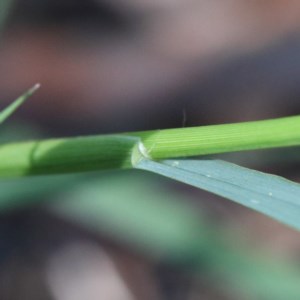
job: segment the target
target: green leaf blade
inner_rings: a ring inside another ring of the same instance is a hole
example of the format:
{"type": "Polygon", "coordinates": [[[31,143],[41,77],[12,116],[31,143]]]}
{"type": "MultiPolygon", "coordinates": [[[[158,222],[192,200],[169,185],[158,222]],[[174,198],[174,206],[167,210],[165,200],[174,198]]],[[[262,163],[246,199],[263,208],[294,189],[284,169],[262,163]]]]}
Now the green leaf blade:
{"type": "Polygon", "coordinates": [[[214,160],[165,160],[160,162],[156,162],[148,159],[144,159],[139,161],[136,167],[140,169],[148,170],[205,190],[226,198],[262,213],[282,222],[295,228],[300,229],[300,185],[280,177],[252,170],[222,161],[214,160]]]}
{"type": "Polygon", "coordinates": [[[40,84],[36,84],[26,92],[18,98],[12,103],[10,105],[0,112],[0,124],[1,124],[9,118],[25,101],[31,96],[40,88],[40,84]]]}

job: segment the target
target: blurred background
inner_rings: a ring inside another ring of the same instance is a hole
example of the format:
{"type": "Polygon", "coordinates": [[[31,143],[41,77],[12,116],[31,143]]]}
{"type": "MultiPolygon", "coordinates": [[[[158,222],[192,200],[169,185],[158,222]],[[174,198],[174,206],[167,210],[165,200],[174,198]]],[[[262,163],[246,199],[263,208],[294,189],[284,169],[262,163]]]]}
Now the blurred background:
{"type": "MultiPolygon", "coordinates": [[[[0,0],[0,105],[4,107],[36,82],[43,86],[1,129],[1,142],[40,138],[96,134],[237,122],[300,114],[300,2],[289,0],[256,1],[232,0],[215,1],[201,0],[185,0],[179,1],[159,0],[0,0]]],[[[0,300],[32,299],[71,300],[88,299],[128,300],[265,299],[300,299],[299,233],[266,217],[213,195],[142,172],[124,171],[72,176],[47,177],[0,181],[0,300]]],[[[221,157],[240,164],[284,176],[297,181],[299,177],[297,151],[290,149],[229,154],[221,157]]]]}

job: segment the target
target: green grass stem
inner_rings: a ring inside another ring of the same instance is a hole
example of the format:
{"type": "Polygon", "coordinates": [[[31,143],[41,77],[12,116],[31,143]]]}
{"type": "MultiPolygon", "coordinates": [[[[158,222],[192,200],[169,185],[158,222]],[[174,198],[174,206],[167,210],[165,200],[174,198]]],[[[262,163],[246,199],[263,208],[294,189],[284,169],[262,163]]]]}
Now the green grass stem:
{"type": "Polygon", "coordinates": [[[119,169],[132,167],[131,161],[133,152],[140,140],[149,156],[155,160],[179,157],[186,157],[209,154],[246,150],[252,150],[266,148],[283,147],[300,145],[300,116],[290,117],[268,120],[229,124],[204,126],[189,128],[171,129],[129,133],[120,135],[103,135],[83,137],[54,139],[0,145],[0,177],[6,177],[45,174],[68,173],[91,171],[106,169],[119,169]]]}
{"type": "Polygon", "coordinates": [[[289,117],[267,120],[227,124],[195,127],[163,130],[148,131],[130,134],[141,138],[144,145],[153,159],[162,159],[180,157],[186,157],[246,150],[252,150],[268,148],[283,147],[300,145],[300,116],[289,117]]]}
{"type": "Polygon", "coordinates": [[[10,177],[30,175],[54,174],[65,173],[73,173],[106,169],[116,169],[129,168],[131,165],[131,152],[137,142],[136,138],[114,135],[107,136],[97,136],[70,138],[54,139],[7,144],[0,145],[0,176],[5,177],[10,177]]]}

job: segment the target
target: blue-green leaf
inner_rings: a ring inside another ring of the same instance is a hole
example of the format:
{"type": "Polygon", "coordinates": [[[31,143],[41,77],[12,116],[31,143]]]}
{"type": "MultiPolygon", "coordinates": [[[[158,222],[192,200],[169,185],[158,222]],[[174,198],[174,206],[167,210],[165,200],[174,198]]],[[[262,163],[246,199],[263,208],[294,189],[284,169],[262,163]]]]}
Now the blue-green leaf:
{"type": "Polygon", "coordinates": [[[146,158],[142,158],[134,167],[154,172],[162,175],[208,191],[229,199],[260,212],[265,214],[293,227],[300,229],[300,185],[291,181],[285,179],[278,176],[267,174],[242,167],[224,161],[214,160],[167,160],[156,162],[146,158]]]}

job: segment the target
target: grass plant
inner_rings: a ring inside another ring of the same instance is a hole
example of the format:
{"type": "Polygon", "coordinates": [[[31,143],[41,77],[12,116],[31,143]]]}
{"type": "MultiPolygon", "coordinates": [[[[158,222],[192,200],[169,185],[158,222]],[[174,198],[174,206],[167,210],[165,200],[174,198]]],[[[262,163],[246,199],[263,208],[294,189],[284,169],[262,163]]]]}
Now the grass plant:
{"type": "MultiPolygon", "coordinates": [[[[217,160],[189,160],[188,157],[228,152],[300,145],[300,116],[295,116],[276,119],[230,124],[159,130],[108,135],[100,135],[81,137],[53,139],[3,144],[0,148],[0,177],[7,178],[34,175],[45,175],[86,172],[113,169],[140,169],[153,172],[217,194],[268,215],[282,222],[300,230],[300,205],[298,201],[300,194],[300,185],[276,176],[262,173],[217,160]]],[[[0,124],[5,120],[38,89],[39,85],[36,85],[1,112],[0,117],[0,124]]]]}
{"type": "MultiPolygon", "coordinates": [[[[230,152],[300,146],[300,116],[282,118],[249,122],[126,133],[28,141],[11,143],[1,143],[0,148],[0,213],[4,213],[35,204],[42,199],[50,200],[53,194],[60,193],[60,201],[49,201],[46,207],[48,212],[86,228],[109,236],[157,261],[162,260],[182,266],[187,270],[205,275],[205,282],[224,290],[230,288],[238,299],[293,300],[300,299],[300,288],[299,283],[300,271],[298,265],[285,261],[280,261],[266,253],[257,253],[246,247],[233,246],[228,242],[232,236],[208,221],[199,211],[187,204],[184,197],[178,193],[167,190],[151,176],[150,172],[170,178],[216,194],[269,216],[300,231],[300,185],[280,177],[245,168],[228,162],[213,159],[209,160],[202,156],[230,152]],[[94,172],[99,171],[133,169],[128,172],[94,172]],[[138,176],[145,171],[149,172],[144,176],[138,176]]],[[[35,85],[0,113],[0,125],[8,119],[40,86],[35,85]]],[[[4,28],[13,0],[1,0],[0,5],[0,30],[4,28]]],[[[234,234],[235,244],[239,244],[239,237],[234,234]]]]}
{"type": "MultiPolygon", "coordinates": [[[[216,194],[267,215],[281,222],[300,230],[300,185],[280,177],[252,170],[219,160],[200,158],[191,160],[190,157],[229,152],[300,145],[300,116],[242,123],[115,134],[6,143],[0,145],[0,195],[0,212],[11,210],[34,203],[44,195],[63,190],[75,184],[79,184],[79,190],[69,198],[73,201],[63,201],[49,206],[49,211],[59,216],[76,222],[89,229],[103,231],[155,258],[165,256],[174,263],[193,265],[193,271],[201,272],[203,261],[209,262],[207,269],[208,280],[216,281],[215,276],[223,278],[225,287],[227,284],[237,287],[234,292],[251,299],[266,299],[279,300],[286,296],[290,299],[300,299],[300,292],[298,282],[299,270],[290,264],[276,262],[272,259],[263,259],[247,252],[231,248],[223,239],[226,233],[216,230],[189,207],[174,201],[174,194],[171,200],[155,187],[143,187],[139,178],[130,183],[126,182],[125,192],[117,182],[105,196],[105,183],[91,181],[87,189],[82,178],[90,178],[73,174],[91,171],[133,169],[153,172],[216,194]],[[108,194],[120,190],[123,196],[108,194]],[[33,176],[25,178],[30,175],[55,175],[53,176],[33,176]],[[151,193],[156,193],[156,198],[151,197],[151,193]]],[[[0,113],[0,124],[7,120],[40,86],[36,85],[0,113]]]]}

